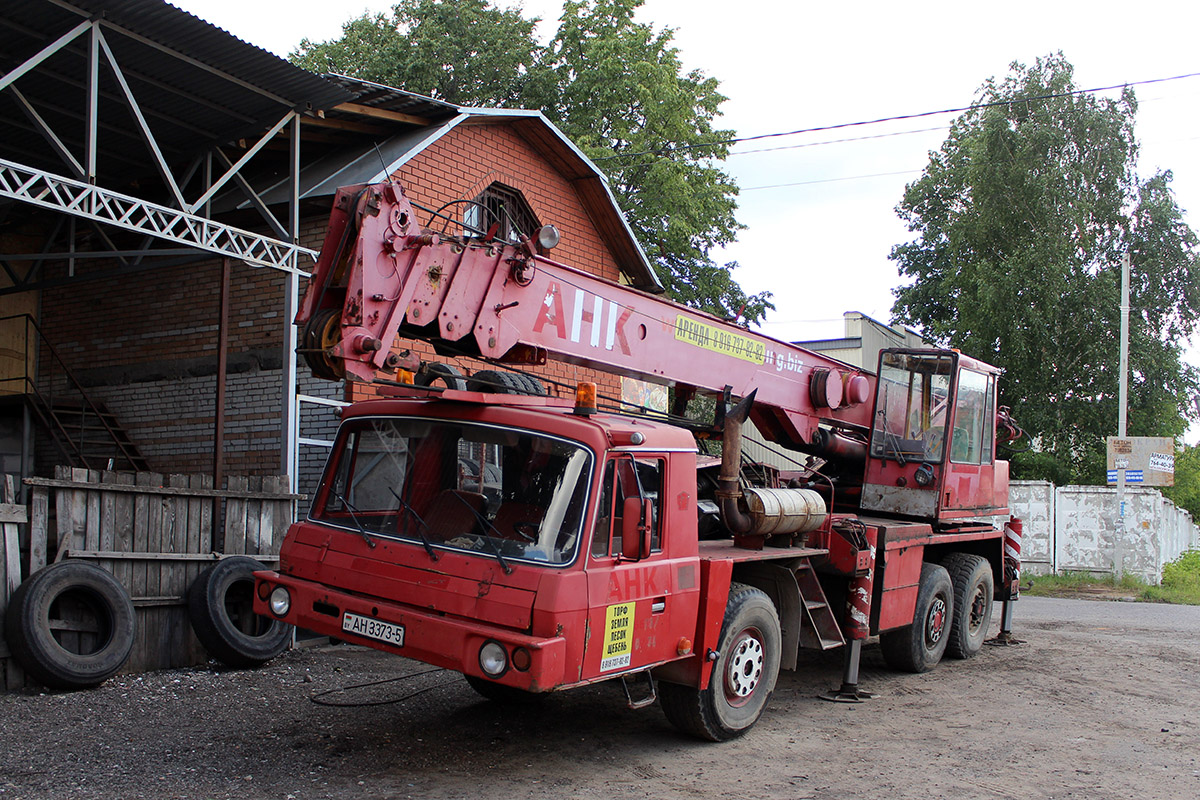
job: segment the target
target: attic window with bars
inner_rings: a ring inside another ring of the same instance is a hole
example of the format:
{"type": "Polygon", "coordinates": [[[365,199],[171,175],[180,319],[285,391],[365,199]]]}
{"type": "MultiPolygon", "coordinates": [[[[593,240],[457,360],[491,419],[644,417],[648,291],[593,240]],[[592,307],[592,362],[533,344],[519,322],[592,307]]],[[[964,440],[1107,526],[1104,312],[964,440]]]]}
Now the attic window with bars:
{"type": "Polygon", "coordinates": [[[541,224],[520,191],[509,186],[496,182],[489,186],[468,205],[464,215],[464,223],[467,236],[481,237],[496,224],[495,238],[500,241],[517,242],[520,235],[534,236],[541,224]]]}

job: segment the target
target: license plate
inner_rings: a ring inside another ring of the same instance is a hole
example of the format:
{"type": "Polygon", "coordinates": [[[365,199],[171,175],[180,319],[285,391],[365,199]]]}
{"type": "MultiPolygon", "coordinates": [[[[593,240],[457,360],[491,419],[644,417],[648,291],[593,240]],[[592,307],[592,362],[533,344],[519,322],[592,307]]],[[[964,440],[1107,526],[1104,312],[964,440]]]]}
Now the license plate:
{"type": "Polygon", "coordinates": [[[378,640],[400,647],[404,646],[404,626],[384,622],[370,618],[346,612],[343,617],[342,626],[343,631],[378,640]]]}

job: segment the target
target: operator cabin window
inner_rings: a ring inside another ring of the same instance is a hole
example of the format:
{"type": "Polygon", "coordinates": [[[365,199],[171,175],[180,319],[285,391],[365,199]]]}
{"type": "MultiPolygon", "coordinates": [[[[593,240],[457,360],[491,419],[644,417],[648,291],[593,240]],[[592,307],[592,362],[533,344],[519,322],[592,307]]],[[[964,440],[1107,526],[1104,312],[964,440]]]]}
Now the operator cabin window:
{"type": "Polygon", "coordinates": [[[499,241],[514,243],[523,235],[532,237],[542,225],[519,190],[497,182],[490,185],[468,205],[464,215],[464,225],[467,237],[484,238],[495,225],[494,238],[499,241]]]}
{"type": "Polygon", "coordinates": [[[951,461],[958,463],[991,463],[993,454],[995,386],[995,377],[964,369],[960,373],[959,387],[955,405],[955,418],[951,449],[951,461]]]}

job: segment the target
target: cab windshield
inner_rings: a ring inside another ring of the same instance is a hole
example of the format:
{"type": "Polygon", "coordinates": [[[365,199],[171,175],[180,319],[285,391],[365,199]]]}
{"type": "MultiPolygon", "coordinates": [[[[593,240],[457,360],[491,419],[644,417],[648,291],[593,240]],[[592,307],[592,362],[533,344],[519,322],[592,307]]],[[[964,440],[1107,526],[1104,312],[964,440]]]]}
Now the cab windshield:
{"type": "Polygon", "coordinates": [[[309,518],[359,532],[369,540],[378,537],[411,540],[429,549],[465,551],[496,559],[565,564],[575,559],[593,464],[592,452],[576,443],[531,432],[459,422],[411,418],[355,418],[343,424],[332,454],[317,505],[309,518]]]}
{"type": "Polygon", "coordinates": [[[878,458],[937,463],[943,461],[953,363],[953,356],[937,353],[921,354],[884,352],[881,357],[875,416],[871,444],[871,455],[878,458]]]}

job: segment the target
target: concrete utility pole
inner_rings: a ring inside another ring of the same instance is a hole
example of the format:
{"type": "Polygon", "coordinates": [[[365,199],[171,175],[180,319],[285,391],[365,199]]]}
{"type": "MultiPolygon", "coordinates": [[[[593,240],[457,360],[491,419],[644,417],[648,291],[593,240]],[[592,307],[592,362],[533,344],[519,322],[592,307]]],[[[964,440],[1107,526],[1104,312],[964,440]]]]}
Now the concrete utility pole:
{"type": "MultiPolygon", "coordinates": [[[[1124,439],[1127,435],[1128,350],[1130,295],[1130,279],[1131,259],[1127,252],[1122,259],[1120,323],[1119,391],[1118,404],[1118,437],[1124,439]]],[[[1116,581],[1121,581],[1123,577],[1124,541],[1126,532],[1125,517],[1125,495],[1126,473],[1125,467],[1119,460],[1115,463],[1117,475],[1117,494],[1118,512],[1114,548],[1114,566],[1116,581]]]]}

